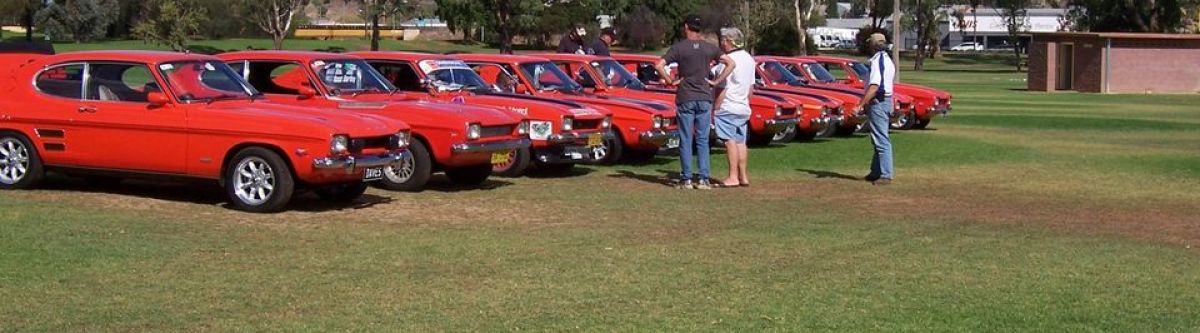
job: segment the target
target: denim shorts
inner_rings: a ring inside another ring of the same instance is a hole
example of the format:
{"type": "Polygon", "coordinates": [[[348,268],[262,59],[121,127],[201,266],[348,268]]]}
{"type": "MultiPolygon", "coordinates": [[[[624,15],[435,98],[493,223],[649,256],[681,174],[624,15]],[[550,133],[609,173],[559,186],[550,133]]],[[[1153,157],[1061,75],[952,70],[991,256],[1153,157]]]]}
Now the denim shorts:
{"type": "Polygon", "coordinates": [[[747,138],[749,115],[744,115],[729,113],[721,113],[716,115],[715,120],[715,124],[717,137],[723,140],[730,141],[737,143],[746,143],[747,138]]]}

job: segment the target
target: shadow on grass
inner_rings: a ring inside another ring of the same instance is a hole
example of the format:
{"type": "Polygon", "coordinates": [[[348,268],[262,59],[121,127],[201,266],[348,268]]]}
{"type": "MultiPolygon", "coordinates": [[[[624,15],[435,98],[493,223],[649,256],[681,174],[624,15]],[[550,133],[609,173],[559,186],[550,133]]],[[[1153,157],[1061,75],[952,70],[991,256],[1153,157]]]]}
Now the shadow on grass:
{"type": "Polygon", "coordinates": [[[862,178],[835,172],[830,171],[826,171],[807,169],[795,169],[798,171],[804,172],[814,176],[819,179],[824,178],[830,178],[846,180],[857,181],[862,181],[862,178]]]}
{"type": "Polygon", "coordinates": [[[641,174],[626,170],[617,170],[615,174],[609,175],[610,178],[623,179],[630,179],[665,186],[674,186],[676,180],[673,178],[679,173],[677,172],[664,170],[655,170],[660,174],[641,174]]]}
{"type": "MultiPolygon", "coordinates": [[[[289,205],[288,209],[293,211],[306,212],[325,212],[364,209],[373,207],[377,205],[390,203],[394,201],[393,198],[370,194],[365,194],[353,201],[348,203],[340,203],[322,200],[314,195],[309,194],[295,197],[289,205]]],[[[222,204],[223,208],[232,209],[229,204],[222,204]]]]}
{"type": "Polygon", "coordinates": [[[576,165],[573,167],[568,169],[564,169],[560,166],[547,168],[543,167],[534,168],[527,173],[525,177],[536,179],[549,179],[575,177],[587,175],[595,171],[596,169],[584,166],[576,165]]]}
{"type": "Polygon", "coordinates": [[[477,185],[459,184],[452,182],[443,175],[433,177],[423,190],[432,192],[451,193],[478,191],[490,191],[515,184],[509,181],[497,179],[495,176],[489,177],[489,179],[482,183],[477,185]]]}

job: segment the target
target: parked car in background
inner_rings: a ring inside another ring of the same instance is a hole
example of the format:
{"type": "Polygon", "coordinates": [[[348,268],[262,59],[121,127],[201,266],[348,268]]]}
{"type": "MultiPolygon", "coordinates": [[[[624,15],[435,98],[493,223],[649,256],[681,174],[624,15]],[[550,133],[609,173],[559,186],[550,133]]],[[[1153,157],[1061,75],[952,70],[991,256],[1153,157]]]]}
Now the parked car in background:
{"type": "MultiPolygon", "coordinates": [[[[894,120],[892,124],[893,128],[906,129],[911,128],[922,129],[926,128],[936,116],[948,114],[951,110],[952,95],[948,92],[925,86],[903,83],[897,83],[895,86],[896,92],[913,97],[913,111],[909,117],[894,120]]],[[[861,89],[864,85],[862,78],[869,74],[869,66],[857,60],[845,58],[824,56],[811,56],[802,58],[818,62],[832,75],[834,80],[861,89]]]]}
{"type": "MultiPolygon", "coordinates": [[[[771,92],[755,89],[752,96],[752,112],[756,115],[751,122],[751,131],[757,133],[759,143],[764,143],[764,138],[770,133],[770,142],[788,142],[795,139],[810,140],[816,137],[833,133],[826,130],[835,119],[834,114],[842,103],[821,97],[787,93],[771,92]],[[797,108],[795,124],[784,124],[782,129],[769,128],[773,125],[778,125],[783,122],[770,122],[776,111],[782,116],[786,116],[786,109],[793,105],[797,108]],[[784,110],[775,110],[776,105],[784,110]]],[[[626,74],[640,83],[646,91],[657,91],[674,95],[674,87],[665,86],[654,67],[660,56],[637,54],[614,54],[611,61],[620,64],[626,74]]],[[[596,71],[603,71],[610,66],[602,66],[596,71]]]]}
{"type": "Polygon", "coordinates": [[[223,54],[219,56],[258,89],[264,92],[269,100],[276,103],[329,108],[352,114],[363,113],[400,120],[412,126],[413,141],[402,167],[386,169],[380,185],[389,190],[421,191],[434,172],[443,171],[452,183],[467,185],[479,185],[491,175],[494,154],[527,147],[530,143],[522,126],[522,118],[510,112],[489,107],[473,106],[457,103],[438,103],[408,100],[362,58],[341,54],[293,51],[250,51],[223,54]]]}
{"type": "MultiPolygon", "coordinates": [[[[823,66],[817,61],[805,58],[785,57],[765,56],[761,58],[777,61],[785,68],[806,84],[815,87],[834,88],[842,91],[861,92],[865,89],[860,85],[855,86],[838,80],[823,66]]],[[[913,115],[916,111],[913,97],[901,91],[894,91],[893,95],[894,107],[889,127],[896,129],[907,129],[906,123],[913,118],[913,115]]]]}
{"type": "MultiPolygon", "coordinates": [[[[585,88],[574,81],[572,76],[562,71],[556,64],[545,58],[521,55],[504,55],[460,54],[455,56],[474,68],[485,80],[496,77],[498,73],[506,73],[517,80],[516,93],[577,102],[593,108],[606,109],[612,111],[612,131],[603,137],[597,134],[589,136],[589,145],[594,147],[594,157],[598,162],[608,164],[615,163],[624,158],[639,160],[649,159],[671,144],[677,145],[677,125],[674,105],[654,101],[612,96],[596,96],[585,93],[585,88]]],[[[573,122],[571,126],[564,125],[564,131],[575,128],[573,122]]],[[[595,124],[586,124],[590,129],[595,124]]]]}
{"type": "MultiPolygon", "coordinates": [[[[602,135],[609,131],[613,122],[612,112],[594,108],[575,102],[520,94],[508,90],[513,88],[506,84],[490,84],[465,63],[451,56],[421,53],[389,52],[358,52],[350,54],[364,58],[390,82],[409,99],[464,103],[470,105],[481,105],[501,108],[522,115],[533,129],[528,133],[533,143],[530,147],[495,153],[492,161],[494,173],[502,176],[515,177],[523,175],[529,167],[567,171],[577,163],[589,161],[589,154],[572,153],[587,151],[587,137],[596,134],[602,135]],[[572,121],[572,136],[561,136],[564,121],[572,121]],[[586,126],[589,122],[600,126],[586,126]]],[[[507,73],[498,73],[492,80],[516,83],[507,73]]]]}
{"type": "Polygon", "coordinates": [[[981,43],[973,42],[964,42],[951,47],[947,50],[954,51],[984,51],[985,47],[981,43]]]}
{"type": "Polygon", "coordinates": [[[191,54],[138,51],[108,51],[48,55],[16,54],[0,55],[0,107],[0,189],[22,189],[36,186],[48,170],[60,171],[100,183],[117,184],[122,178],[146,176],[214,180],[223,187],[233,208],[254,212],[276,212],[284,209],[297,190],[314,190],[323,200],[350,201],[362,195],[367,183],[381,179],[385,168],[402,164],[410,137],[407,125],[401,121],[369,115],[272,104],[218,58],[191,54]]]}

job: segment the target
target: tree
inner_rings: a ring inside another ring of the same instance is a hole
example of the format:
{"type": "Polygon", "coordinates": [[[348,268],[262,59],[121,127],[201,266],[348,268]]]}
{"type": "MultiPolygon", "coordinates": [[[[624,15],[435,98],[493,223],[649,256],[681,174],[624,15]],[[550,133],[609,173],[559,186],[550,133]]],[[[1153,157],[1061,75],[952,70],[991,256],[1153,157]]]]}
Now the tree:
{"type": "Polygon", "coordinates": [[[165,45],[176,51],[185,51],[191,35],[198,33],[201,26],[207,18],[207,10],[198,4],[198,0],[153,0],[145,3],[141,16],[141,21],[136,24],[133,30],[134,35],[146,41],[165,45]]]}
{"type": "Polygon", "coordinates": [[[89,41],[106,36],[108,26],[112,24],[117,14],[117,4],[115,0],[72,0],[66,1],[60,0],[49,5],[39,11],[36,16],[36,20],[41,31],[49,37],[60,40],[70,40],[77,43],[89,41]]]}
{"type": "Polygon", "coordinates": [[[1031,0],[994,0],[994,4],[996,12],[1000,16],[1006,27],[1010,43],[1013,47],[1016,63],[1017,71],[1021,71],[1021,57],[1020,34],[1025,31],[1028,19],[1027,12],[1031,0]]]}
{"type": "Polygon", "coordinates": [[[367,21],[370,34],[371,51],[379,51],[380,29],[380,21],[385,18],[405,15],[413,11],[416,7],[415,0],[413,0],[411,4],[409,0],[359,0],[362,2],[361,15],[367,21]]]}
{"type": "MultiPolygon", "coordinates": [[[[459,32],[463,33],[466,40],[474,40],[476,33],[482,31],[482,28],[488,26],[490,19],[489,15],[483,11],[483,7],[478,1],[462,0],[436,0],[437,8],[435,14],[444,22],[446,22],[451,32],[459,32]]],[[[481,42],[484,38],[480,36],[481,42]]]]}
{"type": "Polygon", "coordinates": [[[1083,30],[1101,32],[1126,32],[1171,33],[1180,32],[1187,24],[1183,21],[1187,15],[1184,8],[1189,5],[1194,9],[1196,5],[1195,1],[1185,0],[1073,0],[1071,4],[1079,15],[1071,15],[1075,27],[1083,30]]]}
{"type": "Polygon", "coordinates": [[[910,18],[906,25],[911,26],[915,29],[917,37],[917,43],[916,56],[914,70],[923,70],[924,60],[928,57],[932,57],[936,54],[939,47],[938,41],[940,36],[939,22],[946,17],[939,9],[942,4],[940,0],[909,0],[905,2],[905,10],[910,13],[906,17],[910,18]]]}
{"type": "Polygon", "coordinates": [[[619,17],[616,25],[622,44],[631,49],[644,50],[654,49],[661,46],[667,34],[668,27],[664,24],[664,19],[648,7],[643,5],[640,5],[633,8],[627,13],[619,17]]]}
{"type": "Polygon", "coordinates": [[[279,50],[283,49],[284,40],[290,32],[296,11],[304,8],[307,4],[309,0],[245,0],[246,16],[263,31],[270,35],[273,40],[275,49],[279,50]]]}
{"type": "Polygon", "coordinates": [[[11,17],[19,19],[21,26],[26,30],[26,40],[32,42],[34,28],[36,24],[36,16],[45,4],[44,0],[4,0],[0,2],[0,18],[11,17]]]}
{"type": "Polygon", "coordinates": [[[894,11],[894,0],[868,0],[870,11],[869,16],[872,20],[872,27],[876,29],[883,29],[885,24],[894,11]]]}
{"type": "Polygon", "coordinates": [[[496,31],[501,53],[513,53],[513,38],[521,33],[529,31],[531,26],[535,24],[542,10],[546,8],[547,4],[554,5],[551,1],[544,2],[540,0],[437,0],[439,16],[449,24],[459,29],[468,26],[489,27],[496,31]]]}
{"type": "MultiPolygon", "coordinates": [[[[809,26],[813,13],[819,5],[818,0],[794,0],[793,3],[795,18],[796,28],[798,32],[798,45],[803,46],[808,45],[808,36],[807,29],[809,26]]],[[[800,55],[807,55],[808,53],[807,47],[799,47],[800,55]]],[[[832,6],[836,6],[835,2],[832,6]]]]}

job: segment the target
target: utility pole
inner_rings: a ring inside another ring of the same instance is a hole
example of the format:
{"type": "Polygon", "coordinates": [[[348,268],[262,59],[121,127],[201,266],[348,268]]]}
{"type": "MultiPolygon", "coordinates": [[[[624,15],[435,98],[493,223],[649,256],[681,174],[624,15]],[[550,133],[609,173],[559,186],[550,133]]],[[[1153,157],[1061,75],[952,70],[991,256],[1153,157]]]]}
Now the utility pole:
{"type": "MultiPolygon", "coordinates": [[[[893,24],[892,30],[893,37],[892,58],[898,69],[899,67],[900,60],[901,36],[901,0],[893,0],[894,5],[892,18],[893,24]]],[[[898,82],[901,73],[897,69],[895,77],[898,82]]]]}

